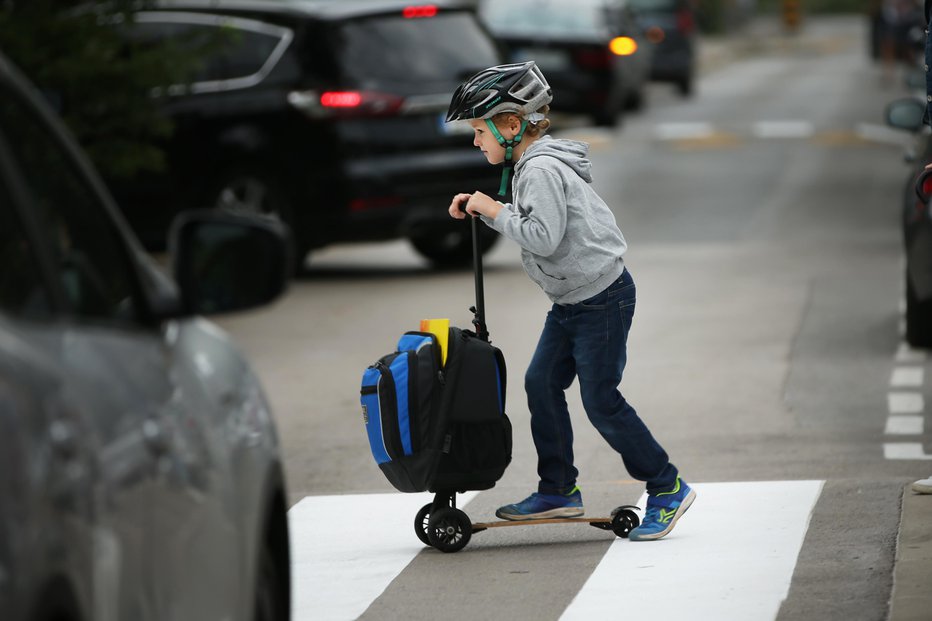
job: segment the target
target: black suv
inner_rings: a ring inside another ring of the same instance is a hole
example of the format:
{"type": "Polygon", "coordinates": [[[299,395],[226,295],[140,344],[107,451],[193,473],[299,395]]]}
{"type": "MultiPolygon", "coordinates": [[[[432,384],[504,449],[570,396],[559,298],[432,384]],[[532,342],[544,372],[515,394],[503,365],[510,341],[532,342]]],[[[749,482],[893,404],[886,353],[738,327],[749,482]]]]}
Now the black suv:
{"type": "MultiPolygon", "coordinates": [[[[162,245],[167,224],[178,210],[204,206],[271,214],[291,224],[301,263],[311,249],[337,242],[382,240],[407,236],[420,253],[438,265],[462,263],[472,255],[469,228],[445,213],[454,192],[479,190],[496,193],[501,174],[471,144],[471,133],[442,122],[452,93],[460,81],[479,69],[504,62],[500,49],[478,20],[473,5],[447,2],[424,5],[388,1],[230,0],[163,0],[153,9],[138,13],[132,36],[142,41],[168,41],[206,51],[191,84],[166,86],[158,92],[176,128],[167,148],[167,173],[109,183],[134,228],[151,249],[162,245]]],[[[490,248],[497,236],[484,230],[483,249],[490,248]]]]}

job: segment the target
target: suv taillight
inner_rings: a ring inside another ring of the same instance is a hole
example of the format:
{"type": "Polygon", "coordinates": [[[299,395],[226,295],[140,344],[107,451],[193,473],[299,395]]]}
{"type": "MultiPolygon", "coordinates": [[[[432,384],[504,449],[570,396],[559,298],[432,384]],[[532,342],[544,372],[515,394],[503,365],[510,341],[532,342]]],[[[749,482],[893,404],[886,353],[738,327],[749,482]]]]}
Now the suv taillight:
{"type": "Polygon", "coordinates": [[[293,107],[315,118],[323,118],[340,116],[365,117],[391,116],[397,114],[404,103],[404,99],[396,95],[371,91],[323,91],[310,90],[306,91],[294,91],[288,94],[288,101],[293,107]]]}
{"type": "Polygon", "coordinates": [[[423,18],[436,17],[438,10],[435,5],[422,5],[420,6],[408,6],[404,8],[402,14],[404,18],[423,18]]]}

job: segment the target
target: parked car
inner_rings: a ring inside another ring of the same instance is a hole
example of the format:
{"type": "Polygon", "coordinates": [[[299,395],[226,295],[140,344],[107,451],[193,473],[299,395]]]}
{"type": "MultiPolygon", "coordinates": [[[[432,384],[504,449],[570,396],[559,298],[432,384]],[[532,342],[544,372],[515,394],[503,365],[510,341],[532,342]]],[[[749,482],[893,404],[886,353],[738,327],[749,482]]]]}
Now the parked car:
{"type": "Polygon", "coordinates": [[[141,249],[100,180],[60,122],[18,72],[0,55],[0,471],[0,617],[5,621],[160,621],[171,619],[288,620],[290,573],[286,496],[281,454],[272,415],[257,376],[224,333],[197,314],[233,311],[268,303],[285,289],[289,262],[286,231],[281,223],[239,215],[191,213],[176,221],[172,238],[173,280],[141,249]]]}
{"type": "MultiPolygon", "coordinates": [[[[932,160],[932,133],[922,122],[926,101],[917,97],[898,99],[889,104],[885,112],[886,120],[890,126],[915,133],[916,140],[907,157],[910,167],[902,196],[902,225],[905,261],[905,339],[909,345],[919,348],[932,348],[932,213],[929,202],[920,200],[915,186],[919,175],[932,160]]],[[[932,179],[924,189],[926,194],[932,193],[932,179]]]]}
{"type": "MultiPolygon", "coordinates": [[[[446,215],[451,195],[464,191],[497,191],[500,175],[471,144],[471,138],[443,120],[453,91],[462,80],[476,70],[503,62],[501,52],[470,4],[445,1],[419,6],[395,0],[326,2],[302,0],[156,0],[156,9],[138,12],[131,36],[144,43],[171,41],[198,51],[204,63],[192,83],[166,86],[160,93],[176,129],[167,147],[168,173],[135,178],[128,182],[108,180],[131,223],[150,248],[159,247],[174,211],[167,204],[182,209],[204,206],[273,215],[292,225],[299,263],[311,249],[334,243],[409,238],[416,250],[438,265],[467,264],[472,250],[469,226],[446,215]]],[[[483,250],[489,249],[499,236],[483,230],[483,250]]]]}
{"type": "Polygon", "coordinates": [[[487,26],[507,49],[510,62],[536,61],[553,89],[552,110],[589,116],[596,125],[614,126],[625,109],[638,109],[644,104],[651,63],[652,51],[630,7],[621,0],[481,0],[480,15],[487,26]]]}
{"type": "Polygon", "coordinates": [[[697,31],[694,0],[629,0],[631,7],[635,10],[638,22],[644,30],[646,38],[654,46],[650,74],[653,81],[673,83],[680,94],[687,97],[693,93],[696,68],[696,45],[697,31]]]}

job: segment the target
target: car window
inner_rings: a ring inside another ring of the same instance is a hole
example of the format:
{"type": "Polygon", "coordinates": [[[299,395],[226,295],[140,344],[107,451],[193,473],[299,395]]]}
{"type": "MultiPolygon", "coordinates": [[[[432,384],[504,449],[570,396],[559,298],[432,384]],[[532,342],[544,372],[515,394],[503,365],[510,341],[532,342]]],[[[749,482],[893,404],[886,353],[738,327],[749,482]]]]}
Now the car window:
{"type": "Polygon", "coordinates": [[[45,233],[52,256],[53,266],[71,310],[79,316],[102,319],[135,317],[133,301],[133,275],[128,264],[127,251],[118,230],[106,211],[97,192],[81,172],[59,139],[29,103],[7,85],[0,85],[0,130],[22,176],[22,183],[32,202],[33,213],[45,233]]]}
{"type": "MultiPolygon", "coordinates": [[[[245,20],[206,15],[184,15],[176,13],[139,14],[131,35],[139,43],[161,44],[167,42],[189,51],[200,59],[193,68],[190,83],[198,84],[246,80],[246,86],[251,84],[250,78],[271,69],[292,37],[287,29],[251,20],[245,20]]],[[[237,85],[225,84],[226,89],[237,85]]]]}
{"type": "Polygon", "coordinates": [[[362,85],[372,81],[417,83],[458,81],[482,68],[498,64],[500,60],[495,44],[477,22],[474,14],[467,12],[442,12],[433,17],[410,19],[401,16],[382,16],[351,21],[344,24],[340,34],[344,45],[337,52],[344,74],[362,85]]]}
{"type": "MultiPolygon", "coordinates": [[[[5,184],[0,181],[0,310],[11,315],[33,318],[48,318],[51,313],[50,298],[32,247],[14,207],[13,201],[5,184]]],[[[4,145],[0,143],[0,158],[5,150],[4,145]]]]}
{"type": "Polygon", "coordinates": [[[569,2],[554,0],[508,0],[507,2],[487,1],[482,3],[480,14],[486,25],[494,32],[543,36],[553,35],[603,34],[605,28],[607,8],[602,0],[576,0],[569,2]]]}

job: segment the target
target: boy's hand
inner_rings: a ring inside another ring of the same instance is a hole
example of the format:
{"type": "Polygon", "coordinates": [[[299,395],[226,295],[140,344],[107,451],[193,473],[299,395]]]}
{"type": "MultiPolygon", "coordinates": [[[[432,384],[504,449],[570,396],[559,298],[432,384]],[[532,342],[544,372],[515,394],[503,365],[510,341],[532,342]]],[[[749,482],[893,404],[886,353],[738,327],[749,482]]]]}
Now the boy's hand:
{"type": "Polygon", "coordinates": [[[501,204],[495,200],[481,192],[476,191],[470,197],[466,203],[466,212],[472,215],[482,215],[494,220],[502,208],[501,204]]]}
{"type": "Polygon", "coordinates": [[[465,219],[466,215],[464,208],[467,202],[471,197],[473,195],[466,193],[461,193],[454,196],[448,211],[451,216],[456,219],[465,219]]]}

